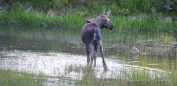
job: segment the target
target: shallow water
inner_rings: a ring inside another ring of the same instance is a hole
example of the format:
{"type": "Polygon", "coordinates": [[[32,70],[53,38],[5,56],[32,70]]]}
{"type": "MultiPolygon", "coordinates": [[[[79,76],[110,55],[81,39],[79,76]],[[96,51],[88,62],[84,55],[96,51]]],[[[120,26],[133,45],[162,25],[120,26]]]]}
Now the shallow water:
{"type": "MultiPolygon", "coordinates": [[[[86,57],[85,48],[81,40],[80,35],[80,30],[75,28],[68,28],[64,27],[58,28],[43,28],[29,27],[7,26],[0,26],[0,67],[3,69],[10,69],[19,71],[23,71],[37,74],[42,73],[48,76],[52,76],[53,77],[57,76],[62,77],[69,77],[75,79],[81,80],[84,75],[83,68],[86,67],[86,57]]],[[[149,31],[115,30],[111,31],[102,29],[102,33],[103,39],[104,53],[106,61],[108,67],[108,71],[104,71],[104,69],[102,65],[102,61],[98,53],[97,64],[94,68],[94,73],[97,78],[112,78],[121,77],[126,79],[131,78],[127,75],[131,74],[131,70],[141,71],[145,69],[149,74],[154,75],[160,76],[165,73],[170,74],[172,69],[170,66],[171,64],[175,65],[177,61],[176,58],[176,50],[175,45],[177,44],[176,39],[177,38],[174,31],[165,32],[163,31],[149,31]],[[135,54],[132,48],[135,47],[140,51],[140,54],[135,54]]],[[[177,70],[177,66],[173,66],[173,70],[177,70]]]]}
{"type": "MultiPolygon", "coordinates": [[[[10,50],[12,51],[4,51],[0,52],[1,57],[0,66],[1,68],[5,69],[9,69],[26,72],[32,73],[39,74],[41,73],[45,75],[50,76],[57,77],[55,76],[66,77],[70,77],[74,79],[80,80],[83,78],[84,74],[82,69],[78,69],[77,71],[70,70],[70,67],[77,68],[81,68],[86,67],[86,60],[85,56],[81,55],[77,55],[65,53],[55,52],[51,51],[43,53],[43,52],[24,51],[14,50],[10,50]]],[[[98,57],[97,60],[97,64],[94,68],[96,78],[113,78],[120,77],[125,78],[128,76],[121,74],[121,72],[129,70],[135,68],[140,71],[144,69],[144,67],[136,66],[129,65],[121,62],[120,60],[116,60],[110,59],[111,58],[106,59],[108,69],[109,70],[105,71],[102,65],[102,62],[101,57],[98,57]]],[[[153,73],[151,74],[165,73],[165,71],[159,69],[151,68],[147,68],[149,67],[145,68],[148,72],[153,73]]]]}

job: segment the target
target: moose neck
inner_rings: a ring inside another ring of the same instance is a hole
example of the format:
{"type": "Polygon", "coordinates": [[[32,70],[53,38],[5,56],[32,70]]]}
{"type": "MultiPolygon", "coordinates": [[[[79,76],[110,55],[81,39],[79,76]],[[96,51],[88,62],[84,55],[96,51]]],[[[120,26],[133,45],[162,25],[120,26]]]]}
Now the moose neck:
{"type": "Polygon", "coordinates": [[[100,17],[97,17],[91,20],[101,29],[101,21],[100,17]]]}

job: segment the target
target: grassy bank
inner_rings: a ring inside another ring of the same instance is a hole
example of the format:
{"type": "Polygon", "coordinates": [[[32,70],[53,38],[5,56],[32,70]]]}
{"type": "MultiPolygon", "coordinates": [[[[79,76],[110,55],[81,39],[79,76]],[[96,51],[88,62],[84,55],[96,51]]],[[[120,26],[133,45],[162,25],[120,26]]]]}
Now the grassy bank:
{"type": "MultiPolygon", "coordinates": [[[[84,25],[86,17],[87,18],[93,18],[96,16],[85,16],[81,13],[72,13],[65,16],[55,16],[57,15],[49,16],[47,18],[47,14],[46,13],[38,14],[34,13],[33,11],[27,12],[25,10],[21,10],[17,9],[19,10],[14,10],[9,12],[7,11],[1,11],[0,14],[0,20],[1,18],[0,24],[7,24],[24,25],[28,25],[45,26],[55,26],[53,27],[62,26],[60,25],[65,26],[81,27],[84,25]]],[[[169,29],[171,30],[176,29],[177,25],[177,22],[171,22],[165,19],[165,17],[164,17],[159,14],[159,16],[155,15],[146,15],[140,14],[136,16],[131,16],[127,17],[123,16],[111,16],[110,19],[116,26],[116,28],[121,29],[165,29],[165,30],[169,29]],[[157,17],[154,17],[155,16],[157,17]]]]}
{"type": "MultiPolygon", "coordinates": [[[[75,1],[66,0],[62,1],[54,0],[50,1],[46,0],[46,1],[41,0],[33,1],[34,0],[30,1],[27,0],[26,2],[18,0],[12,0],[10,1],[2,1],[0,6],[3,8],[0,12],[0,24],[6,24],[11,25],[9,24],[22,25],[26,25],[47,26],[56,26],[54,27],[60,26],[62,26],[82,27],[85,22],[86,17],[87,18],[93,18],[97,16],[101,13],[103,9],[110,10],[108,9],[112,10],[112,13],[110,18],[112,22],[116,25],[116,28],[121,29],[172,29],[172,30],[176,29],[177,25],[176,16],[175,9],[172,10],[174,11],[168,11],[165,7],[164,9],[163,5],[166,4],[163,0],[156,1],[156,2],[152,0],[141,1],[137,0],[128,0],[127,2],[121,1],[105,1],[99,0],[94,2],[92,1],[79,1],[81,0],[75,1]],[[100,4],[99,6],[97,5],[100,4]]],[[[172,4],[174,8],[177,5],[173,4],[172,4]]]]}

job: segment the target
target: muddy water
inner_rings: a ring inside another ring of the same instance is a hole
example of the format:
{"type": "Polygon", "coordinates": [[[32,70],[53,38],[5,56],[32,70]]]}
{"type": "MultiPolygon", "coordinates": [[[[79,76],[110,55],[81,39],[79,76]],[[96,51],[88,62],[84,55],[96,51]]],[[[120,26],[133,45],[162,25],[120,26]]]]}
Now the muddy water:
{"type": "MultiPolygon", "coordinates": [[[[46,28],[24,27],[16,27],[14,26],[10,27],[0,26],[0,67],[3,69],[10,69],[20,71],[24,71],[37,74],[42,73],[48,76],[70,77],[74,79],[81,79],[84,75],[82,70],[86,65],[86,60],[85,49],[80,37],[80,30],[75,28],[68,28],[64,27],[58,28],[46,28]]],[[[135,69],[138,71],[145,69],[153,76],[159,74],[169,73],[171,72],[167,71],[172,69],[167,67],[164,68],[161,66],[164,62],[168,63],[166,65],[176,64],[176,50],[175,46],[176,42],[176,37],[172,31],[168,32],[158,31],[140,31],[118,30],[110,31],[106,30],[102,30],[104,50],[105,55],[108,68],[108,71],[104,71],[102,65],[102,61],[100,57],[98,57],[96,67],[94,68],[95,76],[98,78],[110,78],[119,77],[128,78],[127,73],[131,73],[128,70],[135,69]],[[135,51],[131,48],[136,47],[140,52],[140,54],[135,54],[135,51]],[[127,72],[123,74],[123,72],[127,72]]],[[[175,68],[176,71],[176,65],[175,68]]]]}

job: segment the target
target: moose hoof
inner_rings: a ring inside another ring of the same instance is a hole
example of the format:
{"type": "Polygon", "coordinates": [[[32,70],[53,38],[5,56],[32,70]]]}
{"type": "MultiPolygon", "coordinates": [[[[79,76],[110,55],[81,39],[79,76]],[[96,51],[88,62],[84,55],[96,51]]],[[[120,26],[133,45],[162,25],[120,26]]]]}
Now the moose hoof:
{"type": "Polygon", "coordinates": [[[104,67],[105,65],[106,67],[106,65],[105,61],[102,61],[104,67]]]}

